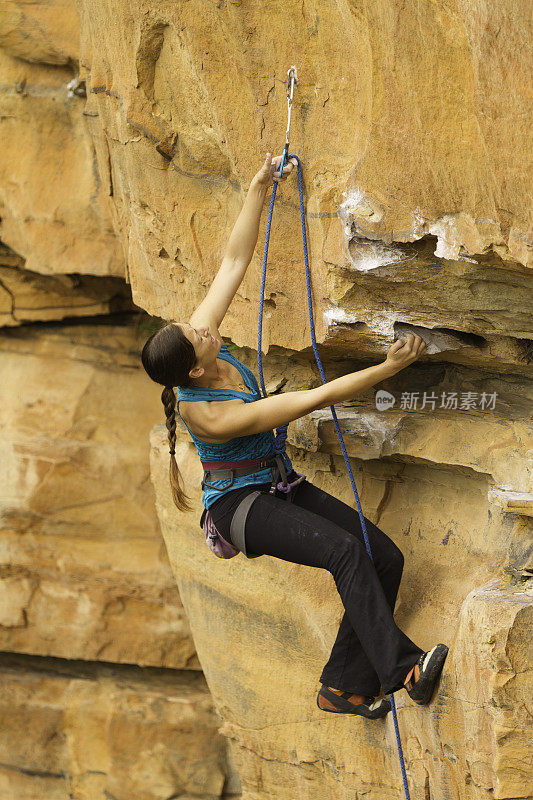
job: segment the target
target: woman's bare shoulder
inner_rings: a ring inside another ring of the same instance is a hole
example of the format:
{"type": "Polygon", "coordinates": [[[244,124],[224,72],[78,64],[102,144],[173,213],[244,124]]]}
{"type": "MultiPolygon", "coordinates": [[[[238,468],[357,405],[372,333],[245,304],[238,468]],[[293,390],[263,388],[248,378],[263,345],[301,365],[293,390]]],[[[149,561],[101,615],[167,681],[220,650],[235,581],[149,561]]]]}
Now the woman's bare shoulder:
{"type": "Polygon", "coordinates": [[[194,434],[208,443],[221,443],[219,439],[215,439],[207,435],[202,425],[202,421],[211,420],[219,415],[223,406],[226,413],[230,408],[235,408],[245,404],[245,400],[238,398],[221,401],[179,401],[179,413],[194,434]]]}

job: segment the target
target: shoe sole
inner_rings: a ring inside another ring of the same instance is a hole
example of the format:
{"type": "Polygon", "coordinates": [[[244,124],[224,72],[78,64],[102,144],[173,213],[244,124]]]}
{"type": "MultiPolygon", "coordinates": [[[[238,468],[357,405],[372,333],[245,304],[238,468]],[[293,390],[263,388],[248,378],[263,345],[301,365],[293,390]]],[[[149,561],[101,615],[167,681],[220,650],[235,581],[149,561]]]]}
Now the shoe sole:
{"type": "Polygon", "coordinates": [[[411,690],[407,690],[410,697],[419,705],[424,705],[430,702],[449,650],[447,646],[443,644],[438,644],[434,648],[418,660],[423,663],[418,663],[420,674],[419,680],[415,682],[411,690]],[[427,661],[427,667],[423,666],[427,661]]]}
{"type": "MultiPolygon", "coordinates": [[[[378,713],[365,713],[364,711],[356,710],[358,706],[354,706],[354,711],[334,710],[320,707],[319,703],[320,691],[317,695],[316,700],[317,707],[322,711],[337,714],[358,715],[368,719],[376,719],[381,718],[391,711],[390,701],[386,712],[381,711],[378,713]]],[[[386,698],[380,698],[382,702],[386,702],[386,698]]]]}

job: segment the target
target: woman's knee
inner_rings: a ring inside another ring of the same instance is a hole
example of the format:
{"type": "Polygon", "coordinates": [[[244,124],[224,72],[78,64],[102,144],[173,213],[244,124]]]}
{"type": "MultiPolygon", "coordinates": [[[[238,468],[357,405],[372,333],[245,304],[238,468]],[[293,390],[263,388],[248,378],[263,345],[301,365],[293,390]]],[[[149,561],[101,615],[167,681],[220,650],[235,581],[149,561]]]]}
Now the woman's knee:
{"type": "Polygon", "coordinates": [[[388,535],[373,523],[365,518],[365,526],[371,534],[371,540],[370,545],[374,544],[375,554],[373,553],[377,566],[391,568],[400,573],[403,571],[404,561],[404,557],[402,551],[388,535]]]}
{"type": "Polygon", "coordinates": [[[404,556],[400,549],[392,541],[385,556],[381,550],[378,556],[367,550],[366,544],[351,536],[347,536],[336,548],[328,564],[328,569],[336,579],[344,572],[358,569],[363,559],[369,559],[373,566],[383,586],[396,586],[400,584],[402,578],[404,563],[404,556]]]}
{"type": "MultiPolygon", "coordinates": [[[[372,542],[370,546],[371,557],[375,567],[379,571],[385,567],[389,570],[400,575],[402,574],[404,563],[404,557],[402,552],[398,546],[388,537],[384,533],[379,541],[380,546],[374,548],[374,553],[372,550],[372,542]]],[[[366,543],[363,543],[364,550],[368,553],[366,543]]]]}
{"type": "Polygon", "coordinates": [[[393,544],[390,555],[391,566],[397,573],[401,575],[403,571],[404,563],[405,559],[403,554],[399,547],[395,543],[391,543],[393,544]]]}
{"type": "Polygon", "coordinates": [[[382,537],[382,547],[380,553],[380,566],[385,566],[388,570],[401,575],[403,571],[404,563],[404,556],[402,552],[392,539],[384,534],[383,533],[384,539],[382,537]]]}

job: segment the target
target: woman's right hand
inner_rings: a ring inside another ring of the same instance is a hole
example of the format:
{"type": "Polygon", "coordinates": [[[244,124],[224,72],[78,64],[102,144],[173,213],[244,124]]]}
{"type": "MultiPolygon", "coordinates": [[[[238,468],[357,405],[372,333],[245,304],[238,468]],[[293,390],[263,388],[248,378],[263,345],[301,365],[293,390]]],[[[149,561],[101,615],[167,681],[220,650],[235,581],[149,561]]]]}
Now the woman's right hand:
{"type": "Polygon", "coordinates": [[[407,333],[405,339],[397,339],[391,346],[388,351],[385,363],[396,372],[404,368],[416,360],[423,354],[426,349],[426,344],[421,337],[412,333],[407,333]]]}
{"type": "Polygon", "coordinates": [[[281,165],[283,154],[279,155],[274,158],[271,157],[271,153],[267,153],[265,162],[253,179],[255,183],[267,187],[281,180],[286,180],[288,176],[299,163],[293,158],[286,163],[283,169],[283,176],[280,176],[279,169],[281,165]]]}

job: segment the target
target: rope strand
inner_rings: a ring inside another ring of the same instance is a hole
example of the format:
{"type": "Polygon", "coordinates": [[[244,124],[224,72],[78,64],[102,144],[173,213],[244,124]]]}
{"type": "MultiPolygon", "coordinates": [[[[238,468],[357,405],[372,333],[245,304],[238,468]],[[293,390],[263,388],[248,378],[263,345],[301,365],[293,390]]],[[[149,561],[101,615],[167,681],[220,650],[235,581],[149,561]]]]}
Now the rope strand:
{"type": "MultiPolygon", "coordinates": [[[[324,385],[327,382],[319,355],[316,343],[312,303],[310,273],[308,256],[302,174],[301,163],[296,154],[288,157],[297,159],[301,222],[305,265],[309,316],[312,344],[316,362],[324,385]]],[[[261,345],[264,294],[269,243],[271,224],[278,183],[274,181],[267,223],[265,247],[263,259],[260,295],[258,334],[258,369],[263,397],[267,396],[263,375],[261,345]]],[[[373,562],[371,550],[357,489],[334,405],[330,408],[354,495],[364,537],[367,552],[373,562]]],[[[406,773],[403,753],[393,693],[389,693],[390,699],[406,800],[410,800],[410,796],[406,773]]],[[[285,451],[288,423],[278,427],[275,439],[275,452],[282,455],[285,451]]],[[[283,167],[287,153],[287,145],[284,150],[279,174],[283,175],[283,167]]]]}

